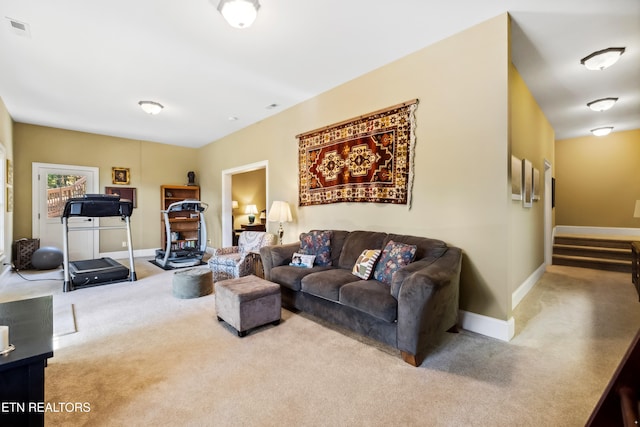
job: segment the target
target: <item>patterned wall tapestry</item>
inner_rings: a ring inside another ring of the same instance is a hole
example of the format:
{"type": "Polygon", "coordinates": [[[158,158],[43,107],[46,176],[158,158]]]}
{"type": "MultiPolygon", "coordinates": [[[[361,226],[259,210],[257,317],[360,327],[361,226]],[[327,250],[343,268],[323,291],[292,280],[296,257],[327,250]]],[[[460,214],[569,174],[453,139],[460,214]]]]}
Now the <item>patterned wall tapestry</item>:
{"type": "Polygon", "coordinates": [[[299,205],[303,206],[343,202],[372,202],[410,205],[413,173],[413,155],[415,140],[414,132],[415,122],[414,114],[418,101],[415,100],[297,136],[299,140],[299,205]]]}

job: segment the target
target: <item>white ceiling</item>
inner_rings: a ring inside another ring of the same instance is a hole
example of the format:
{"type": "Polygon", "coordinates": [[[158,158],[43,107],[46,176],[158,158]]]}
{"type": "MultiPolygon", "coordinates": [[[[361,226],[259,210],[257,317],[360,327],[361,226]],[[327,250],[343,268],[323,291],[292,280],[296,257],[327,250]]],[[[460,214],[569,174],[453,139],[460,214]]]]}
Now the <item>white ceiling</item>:
{"type": "Polygon", "coordinates": [[[507,11],[514,17],[512,59],[555,130],[557,139],[587,135],[590,129],[603,125],[614,125],[614,131],[640,128],[640,0],[321,0],[259,0],[262,6],[253,27],[242,30],[231,28],[216,10],[216,0],[23,0],[0,0],[0,95],[14,121],[192,147],[200,147],[424,47],[507,11]],[[627,47],[619,63],[604,71],[587,71],[578,63],[586,54],[609,47],[627,47]],[[601,97],[620,97],[618,104],[609,112],[593,113],[585,103],[601,97]],[[157,116],[146,115],[137,104],[141,99],[163,103],[165,109],[157,116]],[[16,34],[8,18],[28,24],[29,36],[16,34]]]}

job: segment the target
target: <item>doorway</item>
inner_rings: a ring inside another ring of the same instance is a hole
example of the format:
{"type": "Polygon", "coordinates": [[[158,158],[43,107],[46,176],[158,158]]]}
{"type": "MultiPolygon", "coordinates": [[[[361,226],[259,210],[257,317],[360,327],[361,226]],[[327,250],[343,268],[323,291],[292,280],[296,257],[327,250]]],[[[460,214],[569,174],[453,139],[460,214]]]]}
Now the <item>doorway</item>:
{"type": "MultiPolygon", "coordinates": [[[[73,197],[81,197],[85,194],[94,194],[99,192],[99,169],[94,167],[38,163],[33,162],[32,167],[32,237],[40,239],[40,246],[51,246],[63,249],[63,229],[61,221],[62,213],[67,200],[73,197]]],[[[99,247],[99,218],[71,217],[68,222],[70,227],[87,230],[69,232],[69,256],[71,260],[98,259],[99,247]]]]}
{"type": "Polygon", "coordinates": [[[268,204],[269,198],[268,191],[269,187],[268,180],[269,175],[268,170],[268,161],[264,161],[258,162],[222,171],[222,198],[221,215],[222,247],[228,247],[233,245],[233,218],[234,214],[232,201],[233,203],[232,194],[233,194],[232,187],[233,176],[239,174],[264,169],[265,183],[265,199],[268,204]]]}
{"type": "Polygon", "coordinates": [[[553,210],[552,202],[553,198],[552,191],[553,193],[552,184],[552,165],[546,158],[544,161],[544,238],[544,255],[545,265],[552,265],[553,247],[553,215],[552,208],[553,210]]]}

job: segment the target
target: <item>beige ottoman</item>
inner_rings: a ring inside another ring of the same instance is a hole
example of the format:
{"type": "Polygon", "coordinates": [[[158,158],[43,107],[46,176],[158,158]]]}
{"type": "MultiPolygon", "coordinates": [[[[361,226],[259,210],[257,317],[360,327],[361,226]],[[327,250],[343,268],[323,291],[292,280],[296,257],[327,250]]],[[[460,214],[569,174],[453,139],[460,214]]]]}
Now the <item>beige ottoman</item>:
{"type": "Polygon", "coordinates": [[[218,320],[224,321],[236,329],[238,336],[244,337],[250,329],[270,323],[278,326],[281,316],[281,298],[279,285],[260,278],[254,275],[250,275],[238,278],[220,281],[215,283],[215,304],[218,320]]]}
{"type": "Polygon", "coordinates": [[[193,268],[175,272],[173,278],[173,297],[184,299],[195,298],[211,294],[213,290],[213,280],[211,270],[207,268],[193,268]]]}

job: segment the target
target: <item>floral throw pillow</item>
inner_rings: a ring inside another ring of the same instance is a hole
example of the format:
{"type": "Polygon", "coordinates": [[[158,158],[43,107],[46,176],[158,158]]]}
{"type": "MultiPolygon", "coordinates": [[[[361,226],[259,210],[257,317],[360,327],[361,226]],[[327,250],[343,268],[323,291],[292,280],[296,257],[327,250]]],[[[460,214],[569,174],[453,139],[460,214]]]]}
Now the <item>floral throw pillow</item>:
{"type": "Polygon", "coordinates": [[[417,246],[400,243],[390,240],[383,250],[375,269],[374,276],[375,279],[386,284],[391,285],[393,275],[396,271],[412,262],[415,257],[417,246]]]}
{"type": "Polygon", "coordinates": [[[322,266],[332,266],[331,253],[331,231],[312,231],[308,233],[302,233],[300,236],[300,254],[315,255],[315,265],[322,266]]]}
{"type": "Polygon", "coordinates": [[[377,249],[376,250],[366,249],[361,254],[358,258],[352,270],[353,274],[362,279],[367,280],[371,277],[376,262],[381,254],[381,250],[377,249]]]}

